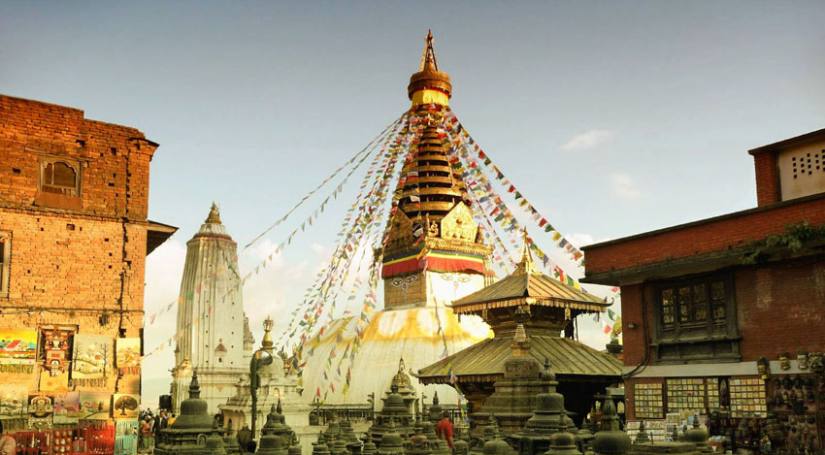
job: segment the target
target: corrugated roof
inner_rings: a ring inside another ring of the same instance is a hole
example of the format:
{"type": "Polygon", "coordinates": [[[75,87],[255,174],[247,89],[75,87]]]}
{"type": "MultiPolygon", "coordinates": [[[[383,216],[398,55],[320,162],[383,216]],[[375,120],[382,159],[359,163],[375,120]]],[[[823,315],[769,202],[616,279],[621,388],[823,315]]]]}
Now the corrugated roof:
{"type": "MultiPolygon", "coordinates": [[[[549,360],[551,370],[558,375],[601,376],[610,376],[619,377],[621,373],[622,363],[610,354],[599,351],[574,340],[550,335],[530,335],[530,355],[543,365],[545,358],[549,360]]],[[[505,361],[511,354],[512,337],[496,337],[478,343],[419,370],[419,379],[425,383],[434,383],[449,382],[450,369],[458,378],[459,382],[468,377],[494,376],[503,374],[505,361]]]]}
{"type": "Polygon", "coordinates": [[[538,301],[566,303],[584,305],[598,311],[610,305],[601,299],[595,296],[558,281],[541,273],[522,270],[517,270],[516,272],[478,291],[453,302],[453,308],[460,313],[462,306],[506,300],[512,300],[530,297],[538,301]]]}

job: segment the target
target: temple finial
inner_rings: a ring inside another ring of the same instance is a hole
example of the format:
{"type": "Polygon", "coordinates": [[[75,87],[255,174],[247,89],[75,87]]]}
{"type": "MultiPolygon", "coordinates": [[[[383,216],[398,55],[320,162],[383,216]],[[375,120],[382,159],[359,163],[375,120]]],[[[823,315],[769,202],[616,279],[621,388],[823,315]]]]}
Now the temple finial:
{"type": "Polygon", "coordinates": [[[447,106],[452,92],[452,87],[449,75],[439,70],[433,44],[433,35],[431,29],[428,32],[421,58],[418,72],[412,75],[408,87],[408,95],[414,106],[422,104],[433,104],[447,106]]]}
{"type": "Polygon", "coordinates": [[[523,252],[522,257],[517,267],[516,271],[529,274],[536,272],[535,267],[532,256],[530,250],[530,246],[532,242],[529,237],[526,227],[522,230],[523,248],[523,252]]]}
{"type": "Polygon", "coordinates": [[[221,224],[220,212],[216,202],[213,201],[210,211],[204,223],[211,224],[221,224]]]}
{"type": "Polygon", "coordinates": [[[426,38],[425,45],[422,55],[421,62],[420,61],[419,71],[423,72],[426,71],[438,71],[438,67],[433,45],[433,37],[431,29],[428,29],[428,33],[426,38]]]}

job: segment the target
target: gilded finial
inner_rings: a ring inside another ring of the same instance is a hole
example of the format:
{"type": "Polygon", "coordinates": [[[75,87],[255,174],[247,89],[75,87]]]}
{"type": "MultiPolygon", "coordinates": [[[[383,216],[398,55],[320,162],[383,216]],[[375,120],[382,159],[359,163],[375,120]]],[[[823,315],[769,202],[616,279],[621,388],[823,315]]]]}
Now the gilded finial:
{"type": "Polygon", "coordinates": [[[213,202],[209,213],[204,223],[211,224],[222,224],[220,216],[219,208],[215,202],[213,202]]]}
{"type": "Polygon", "coordinates": [[[433,44],[433,37],[431,29],[428,29],[428,33],[426,39],[426,43],[423,51],[419,69],[420,72],[429,71],[438,71],[438,67],[435,55],[433,44]]]}
{"type": "Polygon", "coordinates": [[[412,75],[408,87],[408,95],[414,106],[424,104],[434,104],[447,106],[452,92],[452,87],[449,75],[439,70],[433,44],[434,39],[431,30],[428,31],[419,67],[419,71],[412,75]]]}
{"type": "Polygon", "coordinates": [[[516,272],[526,273],[528,274],[537,272],[536,271],[531,252],[530,251],[530,246],[532,242],[530,239],[526,228],[522,229],[523,249],[522,257],[519,263],[516,268],[516,272]]]}
{"type": "Polygon", "coordinates": [[[271,353],[273,349],[274,343],[272,339],[271,332],[273,326],[273,321],[268,315],[263,324],[265,332],[262,341],[262,345],[263,349],[271,353]]]}

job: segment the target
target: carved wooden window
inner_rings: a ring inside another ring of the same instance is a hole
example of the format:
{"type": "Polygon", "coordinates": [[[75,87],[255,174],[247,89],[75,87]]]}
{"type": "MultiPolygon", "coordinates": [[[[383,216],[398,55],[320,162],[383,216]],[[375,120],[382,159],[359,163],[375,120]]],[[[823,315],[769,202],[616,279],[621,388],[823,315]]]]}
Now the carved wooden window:
{"type": "Polygon", "coordinates": [[[656,328],[654,346],[659,361],[700,359],[737,358],[739,354],[738,335],[735,318],[735,309],[733,281],[729,274],[717,274],[657,284],[654,288],[656,315],[656,328]]]}
{"type": "Polygon", "coordinates": [[[41,191],[60,194],[71,196],[79,196],[80,181],[78,168],[75,164],[59,160],[51,160],[42,162],[41,169],[41,191]]]}
{"type": "Polygon", "coordinates": [[[4,296],[8,294],[9,290],[10,270],[11,242],[11,237],[9,233],[0,232],[0,296],[4,296]]]}
{"type": "Polygon", "coordinates": [[[682,329],[724,322],[726,318],[730,291],[728,287],[728,282],[724,279],[707,279],[698,281],[681,283],[677,285],[660,287],[658,298],[660,309],[660,320],[664,330],[682,329]]]}

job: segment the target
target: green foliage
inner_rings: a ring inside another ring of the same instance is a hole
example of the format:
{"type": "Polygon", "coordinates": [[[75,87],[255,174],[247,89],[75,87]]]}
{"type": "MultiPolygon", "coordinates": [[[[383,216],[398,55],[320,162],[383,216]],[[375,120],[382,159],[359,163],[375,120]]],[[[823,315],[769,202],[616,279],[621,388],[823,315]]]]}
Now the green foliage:
{"type": "Polygon", "coordinates": [[[752,245],[753,250],[746,254],[743,261],[750,264],[759,262],[764,259],[768,253],[778,251],[787,251],[791,253],[796,253],[812,242],[820,240],[825,240],[825,225],[819,226],[812,226],[806,222],[786,226],[784,233],[769,236],[763,240],[756,242],[752,245]]]}

